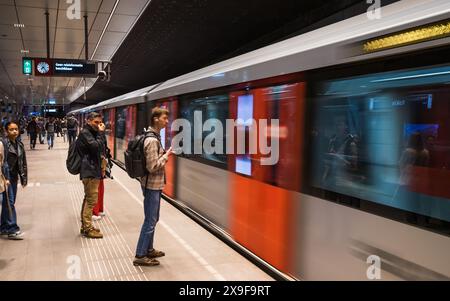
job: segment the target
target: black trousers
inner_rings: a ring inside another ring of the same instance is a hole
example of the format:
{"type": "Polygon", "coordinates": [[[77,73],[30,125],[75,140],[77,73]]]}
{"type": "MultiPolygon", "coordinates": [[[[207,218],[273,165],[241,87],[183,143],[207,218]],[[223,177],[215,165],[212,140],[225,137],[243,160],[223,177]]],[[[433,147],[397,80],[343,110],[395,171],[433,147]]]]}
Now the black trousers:
{"type": "Polygon", "coordinates": [[[71,143],[74,142],[76,138],[76,134],[77,132],[72,130],[68,130],[67,133],[68,133],[69,145],[73,144],[71,143]]]}
{"type": "Polygon", "coordinates": [[[30,145],[32,149],[34,149],[36,144],[37,137],[37,133],[33,132],[28,133],[30,134],[30,145]]]}

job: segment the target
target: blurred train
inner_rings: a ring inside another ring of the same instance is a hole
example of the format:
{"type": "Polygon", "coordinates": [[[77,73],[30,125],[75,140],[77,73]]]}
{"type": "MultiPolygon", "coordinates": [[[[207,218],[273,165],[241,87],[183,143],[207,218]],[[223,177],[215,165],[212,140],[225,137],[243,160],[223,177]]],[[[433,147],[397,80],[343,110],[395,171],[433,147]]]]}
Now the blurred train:
{"type": "MultiPolygon", "coordinates": [[[[124,154],[129,140],[149,125],[149,113],[155,105],[169,108],[171,121],[181,117],[194,123],[194,111],[201,111],[204,119],[214,118],[223,122],[227,119],[278,119],[279,159],[276,165],[260,165],[265,153],[174,155],[167,166],[167,185],[163,193],[210,222],[247,251],[285,276],[303,280],[366,280],[370,279],[450,280],[450,131],[450,2],[446,0],[408,0],[382,7],[381,18],[372,20],[365,14],[316,30],[164,82],[74,112],[82,124],[88,111],[99,111],[107,124],[108,142],[116,161],[124,163],[124,154]]],[[[168,149],[176,132],[169,127],[162,132],[163,142],[168,149]]],[[[205,132],[202,137],[191,137],[193,146],[212,132],[205,132]]]]}

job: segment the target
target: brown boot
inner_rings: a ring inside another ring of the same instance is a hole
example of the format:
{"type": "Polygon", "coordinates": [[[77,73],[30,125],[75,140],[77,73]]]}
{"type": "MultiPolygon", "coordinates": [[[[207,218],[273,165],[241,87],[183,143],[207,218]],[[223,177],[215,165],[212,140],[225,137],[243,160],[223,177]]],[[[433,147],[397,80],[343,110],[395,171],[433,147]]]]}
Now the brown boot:
{"type": "Polygon", "coordinates": [[[154,249],[150,251],[149,251],[147,255],[148,258],[156,258],[165,256],[165,253],[161,251],[154,249]]]}
{"type": "Polygon", "coordinates": [[[135,257],[134,262],[133,260],[133,265],[136,266],[155,266],[160,264],[158,260],[151,258],[145,257],[141,258],[135,257]]]}
{"type": "MultiPolygon", "coordinates": [[[[84,228],[80,228],[80,234],[83,235],[87,232],[86,231],[84,228]]],[[[99,231],[101,230],[94,227],[92,227],[92,230],[97,232],[101,232],[99,231]]]]}
{"type": "Polygon", "coordinates": [[[92,229],[85,230],[83,234],[81,234],[85,237],[95,239],[99,239],[103,238],[103,234],[99,231],[96,230],[98,229],[90,228],[92,229]]]}

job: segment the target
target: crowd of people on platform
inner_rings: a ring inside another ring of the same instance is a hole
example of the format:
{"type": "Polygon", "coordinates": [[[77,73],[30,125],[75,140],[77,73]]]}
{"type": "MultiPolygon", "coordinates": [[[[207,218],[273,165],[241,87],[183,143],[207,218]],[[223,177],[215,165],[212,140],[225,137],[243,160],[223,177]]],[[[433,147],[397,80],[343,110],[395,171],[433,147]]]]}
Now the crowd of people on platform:
{"type": "Polygon", "coordinates": [[[76,137],[79,130],[77,119],[73,116],[58,118],[51,117],[47,118],[32,116],[28,118],[23,116],[14,119],[5,115],[1,120],[0,133],[0,169],[1,167],[0,182],[1,214],[0,221],[0,235],[11,240],[20,240],[24,239],[24,233],[18,225],[16,208],[15,207],[19,182],[24,189],[28,182],[28,174],[26,150],[27,148],[24,143],[25,133],[29,138],[29,146],[30,150],[35,150],[38,138],[40,144],[44,144],[47,137],[48,150],[53,149],[55,137],[62,137],[65,143],[67,134],[69,138],[67,141],[73,141],[76,137]]]}
{"type": "MultiPolygon", "coordinates": [[[[26,148],[21,137],[26,131],[28,136],[31,150],[36,149],[36,143],[38,136],[40,144],[44,144],[43,137],[47,137],[48,149],[53,149],[55,136],[61,136],[66,141],[65,136],[68,135],[69,148],[66,164],[69,172],[78,175],[84,187],[84,197],[81,212],[81,225],[80,234],[86,238],[95,239],[102,239],[103,235],[100,229],[94,227],[93,221],[100,219],[104,216],[103,200],[104,192],[104,179],[111,176],[111,157],[105,134],[106,127],[100,114],[93,111],[87,115],[83,128],[79,130],[78,121],[73,115],[60,119],[51,117],[47,119],[33,116],[29,120],[22,118],[17,121],[11,121],[3,117],[0,150],[0,193],[2,199],[1,222],[0,234],[11,240],[24,240],[24,235],[17,223],[17,215],[15,207],[17,191],[19,180],[22,187],[27,187],[28,172],[26,154],[26,148]],[[77,167],[74,173],[70,167],[73,162],[77,167]],[[72,162],[71,158],[79,158],[72,162]]],[[[173,152],[171,148],[165,152],[161,142],[160,131],[167,126],[169,113],[165,108],[153,108],[151,115],[151,123],[142,139],[140,148],[143,152],[142,166],[145,171],[144,176],[139,176],[144,198],[144,212],[145,218],[142,226],[133,264],[137,266],[152,266],[159,265],[158,257],[165,256],[165,252],[153,249],[155,228],[159,218],[161,193],[165,185],[165,166],[173,152]]]]}

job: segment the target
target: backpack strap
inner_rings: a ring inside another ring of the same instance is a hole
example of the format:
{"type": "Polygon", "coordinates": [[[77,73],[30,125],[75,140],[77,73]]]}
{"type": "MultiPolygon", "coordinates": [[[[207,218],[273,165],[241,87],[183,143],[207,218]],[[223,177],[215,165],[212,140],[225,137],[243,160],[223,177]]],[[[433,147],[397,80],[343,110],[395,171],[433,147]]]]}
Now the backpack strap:
{"type": "MultiPolygon", "coordinates": [[[[146,131],[144,134],[144,138],[143,145],[144,145],[146,139],[149,138],[156,138],[158,141],[159,142],[158,147],[158,155],[161,148],[162,148],[162,144],[160,138],[155,133],[150,131],[146,131]]],[[[144,189],[145,188],[146,188],[148,183],[149,173],[147,173],[146,181],[144,189]]]]}

